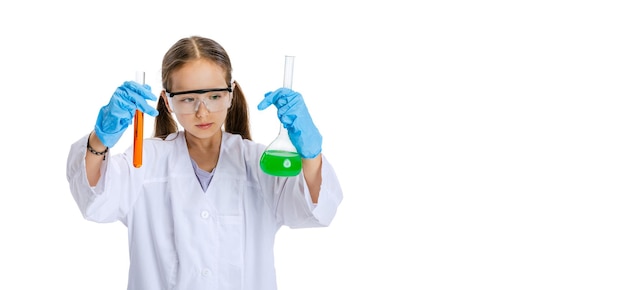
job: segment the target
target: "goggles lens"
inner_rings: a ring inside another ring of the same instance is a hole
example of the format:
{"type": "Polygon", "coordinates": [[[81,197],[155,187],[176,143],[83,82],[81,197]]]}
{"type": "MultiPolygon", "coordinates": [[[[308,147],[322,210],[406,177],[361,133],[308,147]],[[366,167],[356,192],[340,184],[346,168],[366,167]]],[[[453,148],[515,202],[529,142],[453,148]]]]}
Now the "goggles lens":
{"type": "Polygon", "coordinates": [[[191,114],[196,113],[199,108],[201,103],[203,103],[209,112],[216,112],[224,110],[230,107],[231,101],[231,95],[230,88],[203,90],[175,93],[166,93],[167,97],[169,97],[171,107],[174,112],[180,114],[191,114]]]}

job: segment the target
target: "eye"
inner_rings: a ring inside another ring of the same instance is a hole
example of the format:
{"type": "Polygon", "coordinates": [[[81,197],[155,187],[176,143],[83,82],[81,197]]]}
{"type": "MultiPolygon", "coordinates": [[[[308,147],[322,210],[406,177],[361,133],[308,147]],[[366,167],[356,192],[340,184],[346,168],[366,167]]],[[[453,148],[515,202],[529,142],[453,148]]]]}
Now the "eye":
{"type": "Polygon", "coordinates": [[[194,96],[190,95],[180,95],[178,96],[177,96],[180,102],[185,103],[191,103],[195,102],[196,98],[194,96]]]}
{"type": "Polygon", "coordinates": [[[218,100],[223,96],[217,93],[212,93],[214,94],[210,94],[209,97],[210,100],[218,100]]]}

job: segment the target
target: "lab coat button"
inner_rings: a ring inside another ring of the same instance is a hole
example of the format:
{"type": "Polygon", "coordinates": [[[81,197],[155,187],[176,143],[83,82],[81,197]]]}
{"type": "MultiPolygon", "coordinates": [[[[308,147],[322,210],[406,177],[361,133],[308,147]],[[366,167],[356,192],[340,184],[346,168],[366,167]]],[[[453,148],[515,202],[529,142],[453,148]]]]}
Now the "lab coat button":
{"type": "Polygon", "coordinates": [[[207,211],[202,211],[201,214],[201,216],[203,219],[207,219],[209,216],[209,212],[207,211]]]}
{"type": "Polygon", "coordinates": [[[210,270],[207,268],[206,268],[202,270],[202,276],[206,277],[210,274],[210,270]]]}

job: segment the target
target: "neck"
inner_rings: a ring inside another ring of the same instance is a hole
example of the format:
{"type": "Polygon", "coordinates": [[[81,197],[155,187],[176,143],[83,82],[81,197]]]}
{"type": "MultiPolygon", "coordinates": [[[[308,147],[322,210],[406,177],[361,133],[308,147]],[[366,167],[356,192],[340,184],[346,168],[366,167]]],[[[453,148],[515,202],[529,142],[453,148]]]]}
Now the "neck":
{"type": "Polygon", "coordinates": [[[209,138],[202,139],[186,134],[188,151],[191,158],[197,163],[198,167],[208,172],[212,172],[216,166],[219,158],[222,135],[221,131],[209,138]]]}
{"type": "Polygon", "coordinates": [[[221,130],[212,136],[208,138],[198,138],[186,132],[185,133],[185,137],[187,142],[187,146],[190,151],[205,152],[212,152],[219,149],[221,145],[222,136],[222,132],[221,130]]]}

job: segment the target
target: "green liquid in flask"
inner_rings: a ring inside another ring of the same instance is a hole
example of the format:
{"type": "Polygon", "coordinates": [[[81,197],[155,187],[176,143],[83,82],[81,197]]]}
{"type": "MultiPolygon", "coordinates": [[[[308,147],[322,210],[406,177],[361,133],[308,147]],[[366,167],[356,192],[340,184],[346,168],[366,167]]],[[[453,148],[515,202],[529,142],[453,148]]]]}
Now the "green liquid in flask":
{"type": "Polygon", "coordinates": [[[297,152],[293,152],[278,150],[266,150],[262,155],[260,161],[260,166],[262,170],[266,173],[270,175],[279,176],[295,176],[299,174],[301,170],[302,166],[302,162],[301,158],[297,152]]]}

